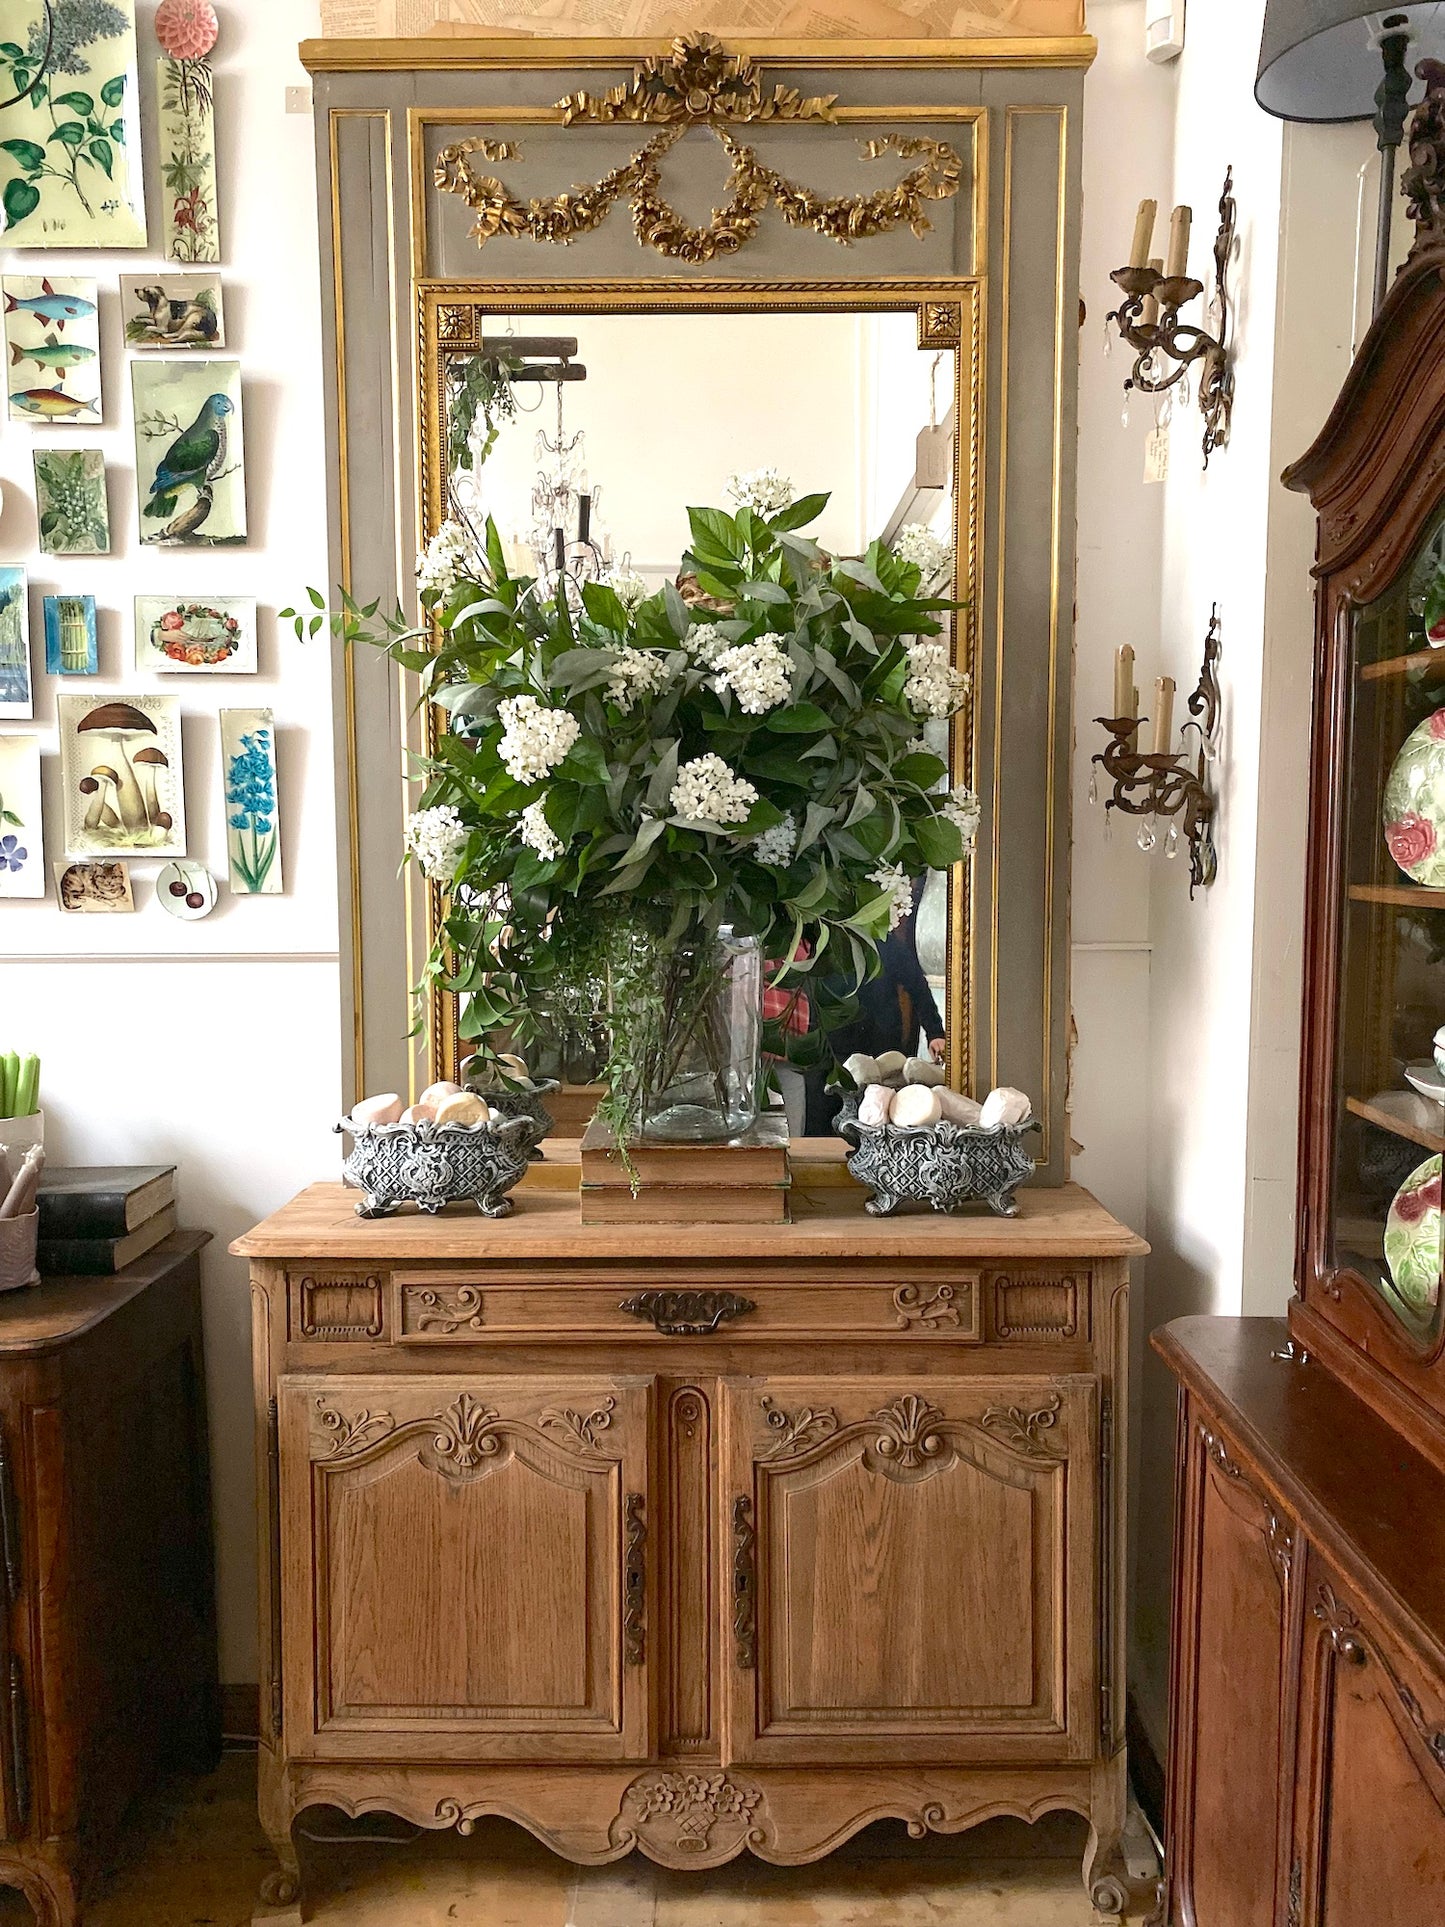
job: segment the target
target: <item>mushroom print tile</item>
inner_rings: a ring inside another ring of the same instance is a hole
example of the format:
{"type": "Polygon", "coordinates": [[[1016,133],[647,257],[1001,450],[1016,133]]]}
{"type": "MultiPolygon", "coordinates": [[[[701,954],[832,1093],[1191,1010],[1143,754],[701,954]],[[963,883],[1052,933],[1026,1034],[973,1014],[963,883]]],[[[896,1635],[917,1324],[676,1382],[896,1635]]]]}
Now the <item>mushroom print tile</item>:
{"type": "Polygon", "coordinates": [[[29,652],[28,585],[25,570],[15,567],[0,567],[0,718],[29,719],[33,714],[33,694],[29,652]]]}
{"type": "Polygon", "coordinates": [[[67,676],[92,676],[98,674],[98,648],[95,598],[89,595],[48,595],[43,602],[46,670],[49,674],[67,676]]]}
{"type": "Polygon", "coordinates": [[[220,278],[213,275],[162,272],[133,277],[119,277],[126,344],[140,350],[216,350],[225,346],[224,306],[220,278]]]}
{"type": "Polygon", "coordinates": [[[99,424],[103,418],[97,286],[94,280],[59,277],[5,277],[0,284],[4,297],[8,407],[11,420],[50,425],[99,424]]]}
{"type": "Polygon", "coordinates": [[[235,894],[282,894],[283,885],[279,830],[278,790],[273,713],[269,708],[232,708],[219,711],[230,881],[235,894]]]}
{"type": "Polygon", "coordinates": [[[42,898],[46,887],[41,809],[40,738],[32,734],[0,735],[0,898],[42,898]]]}
{"type": "Polygon", "coordinates": [[[137,53],[134,0],[7,0],[0,52],[0,111],[0,198],[8,246],[18,249],[144,247],[147,243],[136,70],[137,53]]]}
{"type": "Polygon", "coordinates": [[[64,811],[64,854],[71,859],[105,856],[131,858],[184,856],[186,851],[180,713],[177,698],[147,694],[102,697],[62,694],[57,698],[64,811]]]}
{"type": "Polygon", "coordinates": [[[247,536],[240,363],[234,360],[137,358],[131,364],[135,422],[141,542],[205,547],[245,543],[247,536]]]}
{"type": "Polygon", "coordinates": [[[135,669],[142,672],[213,673],[253,673],[257,670],[256,607],[254,599],[215,597],[200,599],[137,596],[135,605],[136,623],[135,669]]]}
{"type": "Polygon", "coordinates": [[[40,549],[46,554],[95,556],[110,554],[111,544],[104,457],[99,449],[35,449],[33,459],[40,549]]]}
{"type": "Polygon", "coordinates": [[[89,914],[109,914],[133,912],[136,906],[128,866],[122,861],[57,863],[55,867],[57,894],[61,910],[67,912],[89,914]]]}

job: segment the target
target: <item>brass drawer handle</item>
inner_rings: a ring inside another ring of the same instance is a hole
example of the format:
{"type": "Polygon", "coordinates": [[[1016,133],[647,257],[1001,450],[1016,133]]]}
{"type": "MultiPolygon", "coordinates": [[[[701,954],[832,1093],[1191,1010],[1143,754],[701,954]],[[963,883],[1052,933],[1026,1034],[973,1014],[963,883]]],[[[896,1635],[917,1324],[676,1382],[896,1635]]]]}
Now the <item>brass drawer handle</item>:
{"type": "Polygon", "coordinates": [[[675,1336],[699,1336],[714,1333],[723,1321],[743,1316],[756,1310],[755,1302],[730,1292],[702,1290],[651,1290],[636,1294],[620,1302],[619,1310],[638,1319],[650,1321],[659,1333],[675,1336]]]}
{"type": "Polygon", "coordinates": [[[623,1636],[625,1661],[630,1666],[643,1666],[645,1659],[646,1567],[645,1549],[647,1533],[644,1517],[644,1499],[642,1493],[628,1493],[625,1503],[626,1538],[625,1542],[623,1636]]]}
{"type": "Polygon", "coordinates": [[[743,1670],[754,1670],[756,1665],[756,1532],[752,1517],[752,1500],[745,1494],[734,1499],[732,1522],[734,1542],[733,1575],[733,1629],[736,1645],[737,1666],[743,1670]]]}

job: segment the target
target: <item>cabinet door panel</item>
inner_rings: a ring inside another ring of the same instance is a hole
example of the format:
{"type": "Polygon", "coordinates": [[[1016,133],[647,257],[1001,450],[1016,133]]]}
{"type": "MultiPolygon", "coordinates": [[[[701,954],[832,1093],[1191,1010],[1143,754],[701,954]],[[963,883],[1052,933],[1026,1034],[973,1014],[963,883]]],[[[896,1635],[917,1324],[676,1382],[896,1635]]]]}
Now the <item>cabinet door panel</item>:
{"type": "Polygon", "coordinates": [[[729,1658],[728,1757],[760,1761],[997,1761],[1088,1758],[1094,1746],[1097,1443],[1095,1381],[1080,1378],[1028,1381],[972,1377],[946,1380],[740,1380],[725,1387],[729,1482],[723,1536],[732,1561],[724,1641],[729,1658]]]}
{"type": "Polygon", "coordinates": [[[283,1557],[288,1573],[283,1648],[289,1747],[322,1757],[640,1758],[646,1751],[646,1481],[649,1380],[296,1376],[280,1380],[283,1557]]]}
{"type": "Polygon", "coordinates": [[[1373,1624],[1348,1589],[1323,1561],[1314,1559],[1310,1566],[1305,1677],[1309,1697],[1296,1834],[1304,1843],[1299,1858],[1307,1869],[1304,1917],[1314,1927],[1358,1927],[1358,1923],[1387,1919],[1390,1927],[1438,1927],[1445,1914],[1445,1696],[1420,1665],[1373,1624]]]}

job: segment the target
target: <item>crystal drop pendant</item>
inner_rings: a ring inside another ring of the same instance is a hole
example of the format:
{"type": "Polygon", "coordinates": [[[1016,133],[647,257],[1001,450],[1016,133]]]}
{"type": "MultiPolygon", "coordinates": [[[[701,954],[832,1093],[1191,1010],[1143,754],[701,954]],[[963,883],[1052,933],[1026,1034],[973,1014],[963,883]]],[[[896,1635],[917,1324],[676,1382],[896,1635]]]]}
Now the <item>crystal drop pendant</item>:
{"type": "Polygon", "coordinates": [[[1122,426],[1127,428],[1130,420],[1130,392],[1126,390],[1120,417],[1122,426]]]}
{"type": "Polygon", "coordinates": [[[1091,806],[1098,806],[1098,782],[1097,765],[1091,768],[1088,790],[1088,801],[1091,806]]]}
{"type": "Polygon", "coordinates": [[[1165,842],[1165,858],[1172,860],[1177,857],[1180,842],[1178,824],[1171,824],[1165,842]]]}
{"type": "Polygon", "coordinates": [[[1192,384],[1190,372],[1186,369],[1179,386],[1181,404],[1185,409],[1190,406],[1192,399],[1192,384]]]}
{"type": "Polygon", "coordinates": [[[1106,315],[1103,328],[1102,354],[1105,358],[1109,358],[1112,354],[1114,342],[1114,331],[1111,317],[1106,315]]]}
{"type": "Polygon", "coordinates": [[[1152,852],[1156,845],[1157,839],[1152,818],[1145,818],[1141,822],[1137,835],[1137,843],[1140,850],[1146,853],[1152,852]]]}
{"type": "Polygon", "coordinates": [[[1106,807],[1104,821],[1104,840],[1106,844],[1112,843],[1113,817],[1112,808],[1106,807]]]}

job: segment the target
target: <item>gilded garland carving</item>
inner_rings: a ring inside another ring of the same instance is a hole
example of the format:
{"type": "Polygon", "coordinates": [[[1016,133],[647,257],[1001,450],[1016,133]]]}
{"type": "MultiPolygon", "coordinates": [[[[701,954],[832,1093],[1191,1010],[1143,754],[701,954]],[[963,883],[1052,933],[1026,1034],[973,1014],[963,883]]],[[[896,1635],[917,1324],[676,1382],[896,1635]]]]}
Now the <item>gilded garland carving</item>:
{"type": "MultiPolygon", "coordinates": [[[[749,57],[729,54],[709,35],[675,39],[670,56],[648,58],[629,81],[597,98],[582,91],[557,103],[565,125],[631,122],[661,127],[629,160],[590,185],[575,186],[558,195],[520,200],[495,176],[474,170],[473,156],[490,165],[521,156],[517,143],[479,136],[447,145],[438,153],[433,177],[436,188],[461,196],[475,216],[471,232],[480,247],[498,236],[566,245],[598,228],[621,198],[629,199],[636,240],[666,257],[698,264],[736,253],[756,234],[761,214],[771,205],[791,227],[810,228],[843,246],[906,225],[919,237],[930,229],[926,203],[955,197],[963,181],[963,161],[952,145],[926,136],[888,133],[861,144],[866,159],[892,154],[917,163],[894,186],[859,195],[823,196],[786,178],[731,132],[730,125],[763,122],[835,122],[835,97],[805,97],[779,84],[766,93],[759,68],[749,57]],[[675,144],[695,127],[707,127],[729,158],[731,170],[727,199],[701,227],[689,223],[672,208],[661,191],[661,162],[675,144]]],[[[958,340],[955,307],[952,340],[958,340]]]]}

